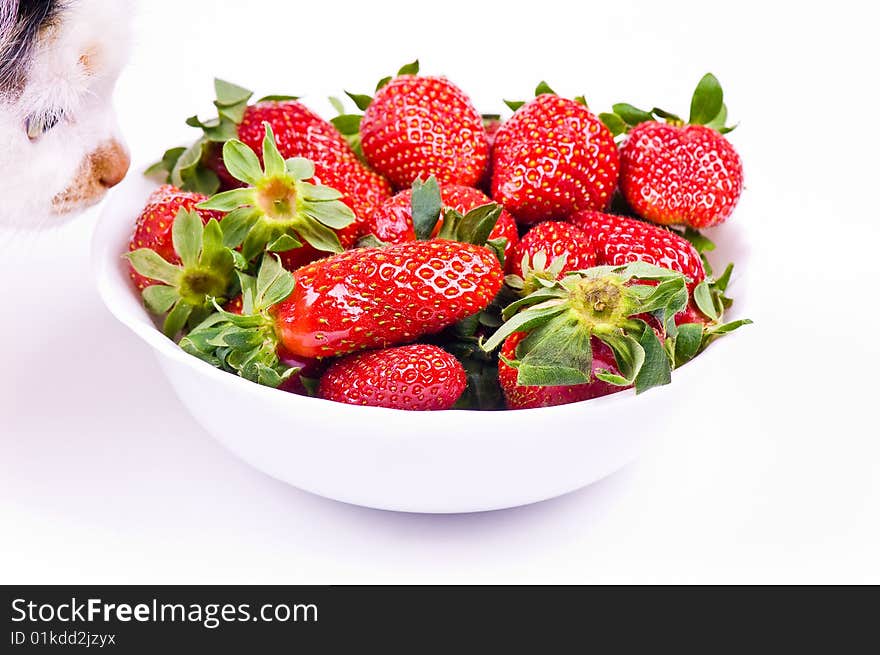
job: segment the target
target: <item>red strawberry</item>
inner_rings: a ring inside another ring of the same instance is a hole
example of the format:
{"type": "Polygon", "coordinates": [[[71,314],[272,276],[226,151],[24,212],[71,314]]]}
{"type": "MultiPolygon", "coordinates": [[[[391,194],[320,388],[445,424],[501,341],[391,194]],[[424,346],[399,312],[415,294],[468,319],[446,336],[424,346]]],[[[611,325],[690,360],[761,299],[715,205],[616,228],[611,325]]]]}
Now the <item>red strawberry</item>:
{"type": "MultiPolygon", "coordinates": [[[[221,80],[215,80],[219,118],[212,121],[202,122],[196,116],[186,121],[189,125],[203,128],[208,144],[203,147],[197,167],[214,172],[219,179],[221,191],[243,187],[242,181],[230,173],[223,161],[220,145],[236,137],[257,153],[262,162],[261,143],[265,133],[264,123],[268,123],[275,133],[278,149],[283,158],[303,157],[312,161],[315,167],[315,182],[338,190],[355,213],[356,223],[342,231],[341,240],[353,244],[360,235],[360,224],[379,203],[391,195],[391,188],[388,182],[362,164],[344,136],[331,124],[294,99],[273,97],[248,105],[252,92],[221,80]]],[[[209,184],[212,176],[185,174],[177,161],[170,174],[171,179],[179,178],[191,187],[210,194],[216,191],[217,183],[209,184]]],[[[303,250],[297,258],[305,259],[303,250]]]]}
{"type": "MultiPolygon", "coordinates": [[[[150,195],[145,206],[137,220],[135,229],[129,243],[129,251],[146,248],[154,251],[169,263],[180,264],[180,259],[174,249],[172,241],[172,226],[179,209],[196,210],[205,224],[212,218],[220,219],[224,215],[220,212],[195,208],[197,204],[208,198],[198,193],[183,191],[171,185],[166,184],[159,187],[150,195]]],[[[130,266],[130,276],[139,291],[159,282],[139,274],[130,266]]]]}
{"type": "Polygon", "coordinates": [[[669,230],[640,220],[597,212],[588,211],[575,213],[568,220],[590,236],[596,250],[598,264],[617,266],[636,261],[642,261],[679,272],[691,279],[691,286],[705,279],[705,271],[699,254],[689,241],[669,230]]]}
{"type": "Polygon", "coordinates": [[[589,268],[596,265],[596,252],[591,236],[568,222],[548,221],[537,225],[529,230],[522,238],[513,255],[508,262],[507,269],[512,274],[525,279],[531,270],[544,271],[558,258],[565,257],[564,265],[555,270],[554,278],[565,272],[589,268]],[[524,259],[526,264],[525,271],[523,265],[524,259]]]}
{"type": "Polygon", "coordinates": [[[621,167],[620,188],[625,199],[635,212],[646,219],[665,225],[681,224],[700,229],[720,224],[730,216],[739,199],[743,186],[743,175],[741,159],[724,135],[732,129],[724,126],[727,116],[720,85],[714,76],[708,74],[701,79],[694,93],[688,125],[679,117],[661,110],[643,111],[624,103],[614,105],[615,115],[611,115],[620,132],[628,130],[628,135],[621,151],[621,167]],[[655,116],[666,119],[666,124],[656,121],[655,116]]]}
{"type": "MultiPolygon", "coordinates": [[[[412,189],[405,189],[384,202],[372,216],[367,229],[384,243],[399,243],[416,240],[412,216],[412,189]]],[[[460,185],[447,184],[440,187],[441,198],[443,205],[463,214],[475,208],[493,202],[490,198],[477,189],[460,185]]],[[[505,257],[509,259],[519,239],[516,223],[508,211],[503,211],[487,239],[506,238],[505,257]]],[[[443,221],[441,216],[433,232],[433,237],[440,231],[443,221]]]]}
{"type": "Polygon", "coordinates": [[[700,229],[720,224],[729,217],[737,203],[743,187],[743,176],[740,158],[727,139],[714,129],[700,125],[675,126],[656,122],[647,122],[634,127],[621,151],[621,191],[632,208],[646,219],[665,225],[681,224],[700,229]]]}
{"type": "Polygon", "coordinates": [[[248,145],[232,138],[223,145],[224,161],[230,174],[250,186],[223,191],[200,203],[200,207],[230,212],[224,222],[224,239],[228,245],[241,246],[242,257],[250,261],[267,250],[282,252],[282,259],[287,267],[293,269],[326,255],[321,253],[340,252],[354,244],[358,231],[350,199],[337,190],[320,184],[315,174],[316,168],[310,160],[300,157],[285,158],[279,151],[270,125],[265,123],[260,157],[248,145]]]}
{"type": "Polygon", "coordinates": [[[587,209],[604,209],[609,203],[617,182],[619,157],[612,134],[598,118],[579,102],[546,93],[523,105],[498,131],[493,149],[492,197],[512,213],[519,222],[528,224],[550,219],[563,219],[575,211],[587,209]]]}
{"type": "MultiPolygon", "coordinates": [[[[275,133],[279,151],[285,159],[292,157],[303,157],[315,163],[315,176],[320,183],[335,189],[347,196],[358,219],[357,224],[362,224],[377,206],[391,195],[391,187],[387,180],[365,167],[358,158],[346,140],[333,125],[318,116],[299,102],[293,101],[272,102],[266,101],[248,107],[238,128],[238,138],[258,153],[265,133],[264,121],[269,123],[275,133]]],[[[352,242],[361,234],[357,231],[352,242]]]]}
{"type": "Polygon", "coordinates": [[[434,175],[441,184],[459,184],[474,187],[481,179],[488,162],[488,141],[481,117],[465,94],[445,78],[401,75],[380,88],[365,111],[360,127],[362,149],[369,164],[399,189],[408,187],[418,178],[434,175]]]}
{"type": "Polygon", "coordinates": [[[306,266],[293,274],[296,284],[292,295],[273,309],[278,336],[291,353],[310,357],[331,356],[366,348],[384,347],[413,340],[425,334],[435,333],[486,307],[500,289],[502,280],[501,268],[493,253],[483,247],[441,240],[395,244],[384,249],[367,249],[351,251],[306,266]]]}
{"type": "MultiPolygon", "coordinates": [[[[587,383],[573,385],[545,386],[520,385],[517,381],[517,370],[505,363],[504,359],[515,360],[517,347],[528,334],[524,332],[516,332],[507,337],[502,346],[498,369],[499,380],[509,409],[522,409],[560,405],[599,397],[620,391],[627,387],[616,386],[597,379],[587,383]]],[[[593,371],[608,370],[617,371],[613,353],[605,344],[594,338],[592,341],[593,355],[592,365],[593,371]]]]}
{"type": "Polygon", "coordinates": [[[185,350],[214,364],[236,369],[244,376],[275,387],[282,382],[285,368],[279,361],[279,346],[292,356],[311,358],[337,356],[363,349],[381,348],[413,341],[424,335],[434,334],[487,307],[502,286],[503,272],[494,252],[481,246],[438,239],[349,251],[312,263],[290,274],[271,256],[265,257],[255,285],[244,292],[244,315],[218,314],[219,320],[193,331],[180,344],[185,350]],[[218,347],[228,333],[231,340],[218,347]]]}
{"type": "Polygon", "coordinates": [[[467,379],[462,365],[454,356],[435,346],[422,344],[415,344],[354,354],[335,361],[321,378],[318,390],[318,397],[347,404],[375,406],[407,410],[439,410],[450,409],[462,394],[467,384],[467,379]]]}

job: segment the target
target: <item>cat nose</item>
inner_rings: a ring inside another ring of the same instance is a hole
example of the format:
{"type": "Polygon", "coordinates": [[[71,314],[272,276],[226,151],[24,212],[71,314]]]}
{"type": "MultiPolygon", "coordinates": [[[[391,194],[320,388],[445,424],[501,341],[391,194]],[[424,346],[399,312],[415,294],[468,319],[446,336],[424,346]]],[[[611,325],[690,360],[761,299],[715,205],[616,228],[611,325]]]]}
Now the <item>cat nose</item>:
{"type": "Polygon", "coordinates": [[[92,166],[100,185],[108,189],[120,183],[124,178],[129,169],[130,163],[130,157],[126,148],[114,139],[104,144],[91,154],[91,160],[92,166]]]}

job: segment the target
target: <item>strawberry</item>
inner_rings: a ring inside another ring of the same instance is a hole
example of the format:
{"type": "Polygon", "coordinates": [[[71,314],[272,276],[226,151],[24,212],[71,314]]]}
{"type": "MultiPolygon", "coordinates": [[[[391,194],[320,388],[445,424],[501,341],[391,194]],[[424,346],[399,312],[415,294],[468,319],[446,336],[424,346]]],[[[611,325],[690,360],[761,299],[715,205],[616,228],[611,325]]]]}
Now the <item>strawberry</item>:
{"type": "MultiPolygon", "coordinates": [[[[412,208],[412,189],[405,189],[384,202],[371,217],[367,230],[386,243],[399,243],[416,240],[412,208]]],[[[444,206],[463,214],[484,205],[491,204],[493,200],[477,189],[460,185],[449,184],[440,186],[441,201],[444,206]]],[[[506,211],[502,210],[494,227],[488,236],[489,240],[503,238],[507,239],[504,250],[505,257],[509,259],[519,239],[516,223],[511,215],[506,211]]],[[[442,228],[443,222],[442,216],[438,221],[431,235],[436,236],[442,228]]]]}
{"type": "Polygon", "coordinates": [[[502,287],[503,272],[494,252],[480,246],[437,239],[349,251],[312,263],[291,274],[285,271],[273,256],[265,256],[257,280],[243,290],[244,315],[219,312],[188,335],[180,344],[188,351],[215,365],[238,371],[241,375],[275,387],[282,382],[287,370],[278,360],[278,345],[293,356],[310,358],[335,356],[370,348],[382,348],[415,340],[424,335],[436,333],[485,308],[502,287]]]}
{"type": "Polygon", "coordinates": [[[452,355],[436,346],[423,344],[413,344],[404,346],[354,354],[336,360],[321,378],[318,389],[318,396],[325,399],[348,404],[375,406],[406,410],[439,410],[450,409],[462,394],[468,381],[461,363],[452,355]]]}
{"type": "MultiPolygon", "coordinates": [[[[514,357],[505,356],[505,364],[517,370],[515,381],[519,386],[562,387],[591,384],[597,380],[617,386],[635,386],[637,393],[669,382],[675,362],[670,354],[675,351],[677,332],[674,315],[684,309],[689,298],[685,276],[641,261],[617,267],[596,267],[571,273],[555,281],[544,281],[535,291],[507,306],[501,314],[505,322],[482,344],[484,351],[491,352],[516,332],[529,335],[514,342],[514,357]],[[604,343],[613,353],[616,369],[595,365],[597,350],[592,345],[595,340],[604,343]]],[[[552,397],[561,399],[587,390],[581,389],[552,397]]],[[[508,380],[503,386],[512,394],[516,387],[508,380]]],[[[524,397],[523,402],[528,402],[531,394],[524,397]]],[[[699,345],[701,332],[695,336],[699,345]]]]}
{"type": "Polygon", "coordinates": [[[547,271],[547,267],[559,258],[564,259],[554,269],[551,279],[555,279],[561,274],[571,271],[589,268],[596,264],[596,251],[591,236],[572,224],[558,221],[548,221],[534,226],[523,236],[516,249],[513,256],[508,262],[507,270],[513,275],[525,280],[531,274],[547,271]]]}
{"type": "Polygon", "coordinates": [[[522,385],[517,382],[517,369],[504,362],[517,359],[516,349],[527,335],[525,332],[515,332],[504,340],[498,365],[498,375],[508,409],[522,409],[560,405],[599,397],[620,391],[626,387],[617,386],[595,378],[596,373],[604,370],[616,371],[616,365],[610,348],[595,338],[591,341],[593,378],[590,382],[571,385],[549,386],[522,385]]]}
{"type": "Polygon", "coordinates": [[[312,161],[315,166],[315,176],[319,183],[336,189],[348,198],[358,220],[358,226],[363,223],[377,206],[391,195],[391,187],[387,180],[365,167],[345,139],[333,125],[318,116],[299,102],[293,101],[272,102],[267,100],[248,107],[238,129],[238,138],[257,152],[265,131],[263,125],[266,121],[275,130],[278,148],[284,158],[303,157],[312,161]]]}
{"type": "Polygon", "coordinates": [[[315,168],[311,161],[297,157],[285,160],[278,150],[271,126],[265,122],[262,149],[262,164],[254,151],[238,139],[231,139],[223,145],[223,155],[226,168],[235,178],[250,186],[221,192],[200,203],[198,207],[229,212],[223,220],[224,240],[229,247],[240,246],[243,259],[250,261],[266,250],[282,253],[293,268],[322,256],[320,252],[342,252],[342,239],[346,238],[346,245],[353,245],[353,235],[349,229],[355,223],[355,215],[338,190],[306,181],[315,179],[315,168]]]}
{"type": "Polygon", "coordinates": [[[156,314],[166,315],[162,331],[170,338],[174,338],[186,324],[194,326],[214,311],[214,301],[223,302],[234,282],[234,256],[232,251],[223,245],[223,233],[216,218],[206,216],[184,207],[199,201],[192,194],[180,194],[176,189],[161,189],[151,196],[152,204],[148,204],[147,221],[138,225],[131,247],[150,242],[149,246],[136,248],[127,253],[134,280],[142,290],[143,301],[148,310],[156,314]],[[162,233],[159,239],[147,228],[159,215],[155,207],[162,207],[164,211],[178,203],[177,215],[169,223],[168,233],[162,233]],[[138,239],[137,232],[144,232],[144,239],[138,239]],[[186,202],[181,202],[181,195],[185,197],[186,202]]]}
{"type": "MultiPolygon", "coordinates": [[[[689,241],[673,231],[641,220],[597,212],[580,212],[571,216],[569,220],[592,237],[595,244],[598,264],[619,266],[636,261],[642,261],[682,273],[689,279],[688,287],[692,294],[697,286],[704,282],[706,274],[702,258],[697,250],[689,241]]],[[[697,306],[692,296],[689,300],[687,307],[675,316],[676,324],[691,323],[707,323],[711,321],[697,306]]]]}
{"type": "Polygon", "coordinates": [[[498,129],[493,149],[491,196],[511,212],[520,223],[529,224],[550,219],[563,219],[578,210],[607,208],[617,183],[619,156],[612,134],[598,118],[580,102],[563,98],[551,93],[541,93],[538,97],[518,108],[512,117],[498,129]]]}
{"type": "MultiPolygon", "coordinates": [[[[137,219],[135,229],[129,243],[129,251],[145,248],[152,250],[171,264],[180,264],[180,259],[174,249],[172,238],[172,226],[175,218],[180,210],[194,210],[197,204],[208,199],[203,194],[183,191],[167,183],[155,189],[148,198],[145,206],[137,219]]],[[[130,265],[130,276],[138,290],[142,291],[147,287],[160,282],[139,274],[130,265]]],[[[201,209],[196,209],[205,224],[212,218],[219,219],[224,215],[219,212],[201,209]]]]}
{"type": "Polygon", "coordinates": [[[579,228],[590,237],[596,251],[598,264],[619,266],[636,261],[642,261],[682,273],[690,279],[693,285],[702,281],[706,276],[700,255],[689,241],[670,230],[636,219],[591,211],[576,212],[569,219],[570,223],[579,228]]]}
{"type": "Polygon", "coordinates": [[[315,169],[315,182],[339,190],[356,214],[355,224],[341,233],[340,239],[352,245],[360,234],[360,225],[379,203],[391,195],[390,183],[363,165],[345,138],[332,124],[320,117],[294,98],[278,96],[265,98],[251,105],[247,104],[252,95],[250,91],[221,80],[215,80],[217,119],[203,122],[196,117],[189,118],[187,124],[203,129],[204,136],[188,149],[172,149],[167,152],[162,162],[150,170],[167,172],[170,180],[185,188],[200,191],[210,195],[219,189],[226,190],[242,187],[244,183],[229,172],[223,161],[222,145],[230,139],[238,139],[261,156],[261,143],[265,133],[265,122],[271,126],[276,136],[277,147],[283,158],[303,157],[313,162],[315,169]]]}
{"type": "MultiPolygon", "coordinates": [[[[414,74],[402,74],[380,87],[373,99],[359,104],[365,111],[360,124],[361,146],[367,162],[398,189],[407,188],[419,177],[436,176],[440,183],[476,186],[482,178],[488,162],[488,141],[481,117],[465,94],[447,79],[440,77],[425,77],[414,74]]],[[[401,69],[417,73],[417,66],[401,69]]]]}
{"type": "Polygon", "coordinates": [[[708,74],[702,78],[694,93],[688,125],[679,117],[661,110],[644,111],[624,103],[614,105],[615,112],[609,122],[628,134],[621,150],[621,166],[620,189],[625,199],[637,214],[648,220],[665,225],[683,225],[698,229],[715,226],[725,221],[735,208],[743,188],[743,174],[741,159],[724,135],[732,129],[724,126],[728,114],[720,85],[714,76],[708,74]],[[667,122],[658,122],[655,117],[665,118],[667,122]]]}

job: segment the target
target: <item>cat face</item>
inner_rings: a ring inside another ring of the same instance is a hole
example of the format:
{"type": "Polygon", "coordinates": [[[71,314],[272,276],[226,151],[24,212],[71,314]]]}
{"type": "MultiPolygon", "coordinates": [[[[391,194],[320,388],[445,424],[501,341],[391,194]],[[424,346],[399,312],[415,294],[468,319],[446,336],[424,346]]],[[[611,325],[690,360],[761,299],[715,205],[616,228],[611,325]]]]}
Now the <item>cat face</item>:
{"type": "Polygon", "coordinates": [[[25,225],[49,214],[56,220],[98,202],[109,188],[121,181],[129,167],[129,155],[119,135],[111,101],[115,82],[128,55],[130,3],[126,0],[0,0],[0,189],[0,224],[25,225]]]}

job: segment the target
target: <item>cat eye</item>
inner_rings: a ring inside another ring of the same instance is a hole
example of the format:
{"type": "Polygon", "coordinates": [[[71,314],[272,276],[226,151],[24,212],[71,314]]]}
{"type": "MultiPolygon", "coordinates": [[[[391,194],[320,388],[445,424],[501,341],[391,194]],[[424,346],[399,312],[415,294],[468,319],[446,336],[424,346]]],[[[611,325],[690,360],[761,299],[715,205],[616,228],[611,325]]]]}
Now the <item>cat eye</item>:
{"type": "Polygon", "coordinates": [[[33,114],[25,118],[25,130],[30,141],[36,141],[46,133],[58,125],[63,117],[63,112],[45,112],[47,113],[33,114]]]}

